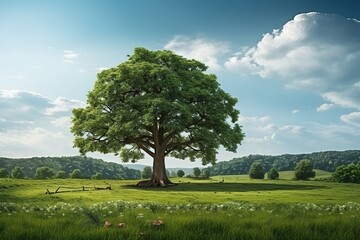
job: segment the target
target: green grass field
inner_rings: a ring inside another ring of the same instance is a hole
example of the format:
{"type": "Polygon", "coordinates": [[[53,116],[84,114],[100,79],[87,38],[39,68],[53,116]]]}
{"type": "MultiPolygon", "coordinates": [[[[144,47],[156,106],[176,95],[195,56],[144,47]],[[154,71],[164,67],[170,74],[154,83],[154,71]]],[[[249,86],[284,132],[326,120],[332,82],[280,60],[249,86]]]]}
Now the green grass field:
{"type": "MultiPolygon", "coordinates": [[[[293,172],[280,172],[280,180],[250,180],[247,175],[231,176],[217,176],[207,180],[199,180],[188,178],[175,178],[171,180],[179,185],[170,187],[154,189],[150,188],[141,189],[131,186],[137,181],[107,180],[78,180],[74,179],[54,180],[34,180],[0,179],[0,239],[357,239],[360,234],[360,186],[356,184],[343,184],[319,181],[298,181],[290,180],[293,176],[293,172]],[[44,193],[48,190],[52,192],[61,187],[58,191],[82,189],[83,185],[89,191],[67,192],[49,195],[44,193]],[[94,187],[105,187],[111,185],[112,190],[90,190],[94,187]],[[105,221],[111,222],[112,226],[104,228],[105,221]],[[115,226],[119,223],[125,223],[121,228],[115,226]],[[224,184],[219,182],[224,178],[224,184]]],[[[318,172],[317,177],[328,177],[328,172],[318,172]]]]}

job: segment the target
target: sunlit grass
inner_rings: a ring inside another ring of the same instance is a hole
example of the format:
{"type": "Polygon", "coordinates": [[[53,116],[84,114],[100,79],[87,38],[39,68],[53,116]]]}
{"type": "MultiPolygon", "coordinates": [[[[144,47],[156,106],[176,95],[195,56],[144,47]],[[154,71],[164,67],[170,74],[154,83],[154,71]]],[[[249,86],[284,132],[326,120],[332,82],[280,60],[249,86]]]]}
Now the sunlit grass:
{"type": "Polygon", "coordinates": [[[201,239],[356,239],[360,234],[360,189],[358,184],[345,184],[317,181],[269,180],[250,180],[246,174],[238,176],[217,176],[210,179],[172,178],[179,185],[166,188],[152,188],[140,189],[132,186],[137,181],[103,180],[78,180],[74,179],[52,180],[32,180],[0,179],[0,239],[201,239]],[[71,192],[48,195],[46,189],[53,192],[59,187],[78,189],[84,187],[105,187],[111,185],[112,190],[107,190],[71,192]],[[153,226],[153,222],[159,219],[165,223],[159,227],[153,226]],[[105,221],[112,222],[112,227],[104,228],[105,221]],[[119,223],[125,223],[121,229],[115,226],[119,223]]]}
{"type": "Polygon", "coordinates": [[[359,226],[360,222],[360,204],[350,203],[339,205],[293,204],[270,204],[266,205],[246,203],[208,204],[165,205],[151,202],[141,203],[116,201],[95,204],[88,207],[83,207],[76,204],[59,203],[53,206],[4,204],[0,205],[1,212],[0,227],[0,239],[152,239],[351,239],[357,239],[360,230],[359,226]],[[155,220],[160,220],[163,224],[154,227],[155,220]],[[112,224],[105,229],[104,225],[105,221],[112,224]],[[123,224],[121,228],[117,227],[119,223],[123,224]]]}

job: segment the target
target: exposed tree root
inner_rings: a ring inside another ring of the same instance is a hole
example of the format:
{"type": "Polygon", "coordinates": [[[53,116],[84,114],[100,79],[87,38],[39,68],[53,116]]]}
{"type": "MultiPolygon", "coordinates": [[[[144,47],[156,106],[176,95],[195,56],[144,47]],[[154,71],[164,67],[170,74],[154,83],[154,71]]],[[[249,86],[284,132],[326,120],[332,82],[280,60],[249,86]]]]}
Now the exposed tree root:
{"type": "Polygon", "coordinates": [[[178,185],[173,183],[168,179],[162,180],[150,179],[152,180],[147,180],[141,181],[134,185],[136,187],[167,187],[176,185],[178,185]]]}

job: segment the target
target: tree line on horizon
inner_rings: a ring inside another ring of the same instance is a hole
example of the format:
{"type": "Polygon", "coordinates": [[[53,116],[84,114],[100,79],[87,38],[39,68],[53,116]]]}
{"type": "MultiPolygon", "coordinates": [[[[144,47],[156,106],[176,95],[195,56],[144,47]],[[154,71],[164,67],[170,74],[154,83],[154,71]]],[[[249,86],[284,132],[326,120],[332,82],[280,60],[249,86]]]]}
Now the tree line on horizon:
{"type": "Polygon", "coordinates": [[[314,169],[324,170],[330,172],[336,172],[337,167],[360,162],[360,150],[348,150],[346,151],[328,151],[303,154],[285,154],[276,156],[266,155],[251,155],[233,159],[229,161],[218,162],[218,163],[208,168],[211,176],[220,175],[233,175],[248,174],[253,163],[260,163],[267,173],[271,168],[275,168],[278,171],[292,171],[301,160],[308,159],[312,165],[314,169]]]}
{"type": "MultiPolygon", "coordinates": [[[[340,182],[360,182],[360,176],[346,174],[350,171],[358,171],[360,175],[360,150],[350,150],[346,151],[331,151],[306,154],[286,154],[277,156],[251,155],[239,158],[235,158],[229,161],[220,162],[210,167],[202,169],[194,168],[193,176],[205,176],[250,174],[256,167],[263,170],[257,172],[269,173],[275,180],[279,171],[293,171],[302,160],[307,159],[313,168],[333,172],[338,169],[334,175],[334,180],[340,182]]],[[[40,179],[51,178],[65,178],[110,179],[144,179],[148,177],[142,176],[143,171],[133,169],[125,167],[120,164],[82,156],[74,156],[72,157],[35,157],[27,159],[20,159],[0,158],[0,176],[7,177],[40,179]]],[[[181,177],[185,176],[185,171],[167,171],[167,175],[171,177],[181,177]]]]}
{"type": "Polygon", "coordinates": [[[100,159],[96,159],[82,156],[73,156],[71,157],[35,157],[26,159],[24,158],[17,159],[5,158],[0,158],[0,169],[2,169],[4,176],[6,173],[10,176],[17,178],[46,179],[44,178],[90,178],[97,179],[101,178],[106,179],[141,179],[141,171],[125,167],[120,164],[110,162],[106,162],[100,159]]]}

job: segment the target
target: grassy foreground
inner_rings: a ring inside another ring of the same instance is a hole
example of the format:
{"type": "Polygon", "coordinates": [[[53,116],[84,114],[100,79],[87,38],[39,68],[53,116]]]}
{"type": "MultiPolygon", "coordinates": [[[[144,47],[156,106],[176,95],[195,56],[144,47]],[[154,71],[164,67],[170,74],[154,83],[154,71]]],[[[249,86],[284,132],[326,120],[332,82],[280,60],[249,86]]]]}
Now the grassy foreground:
{"type": "Polygon", "coordinates": [[[266,180],[250,180],[244,176],[224,176],[224,182],[218,183],[223,177],[219,176],[209,180],[179,179],[171,179],[180,184],[173,187],[158,189],[140,189],[130,186],[137,181],[79,180],[70,179],[60,180],[28,180],[0,179],[0,239],[357,239],[360,234],[360,186],[355,184],[340,184],[316,181],[266,180]],[[59,187],[63,189],[79,189],[83,187],[103,187],[111,185],[112,190],[71,192],[49,195],[45,194],[46,190],[54,191],[59,187]],[[106,220],[113,225],[104,228],[106,220]]]}

